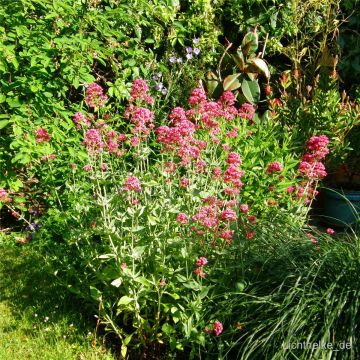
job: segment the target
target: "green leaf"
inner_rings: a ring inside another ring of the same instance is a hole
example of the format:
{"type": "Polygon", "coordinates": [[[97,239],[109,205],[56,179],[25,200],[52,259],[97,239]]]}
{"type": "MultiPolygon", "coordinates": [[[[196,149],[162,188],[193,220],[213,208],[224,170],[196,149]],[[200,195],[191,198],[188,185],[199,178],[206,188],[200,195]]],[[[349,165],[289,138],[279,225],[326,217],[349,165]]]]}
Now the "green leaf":
{"type": "Polygon", "coordinates": [[[204,287],[201,291],[199,295],[200,300],[201,299],[203,299],[207,296],[210,289],[210,287],[208,286],[206,287],[204,287]]]}
{"type": "Polygon", "coordinates": [[[243,94],[247,100],[248,101],[253,104],[259,101],[260,99],[260,89],[259,85],[257,81],[251,81],[244,79],[243,80],[241,84],[241,87],[243,94]]]}
{"type": "Polygon", "coordinates": [[[270,78],[270,72],[267,65],[265,61],[259,58],[249,59],[248,64],[249,64],[248,69],[250,72],[261,73],[268,79],[270,78]]]}
{"type": "Polygon", "coordinates": [[[0,120],[0,130],[6,127],[10,121],[8,120],[0,120]]]}
{"type": "Polygon", "coordinates": [[[8,104],[10,108],[14,108],[22,106],[21,105],[21,104],[18,97],[8,97],[6,100],[6,101],[8,104]]]}
{"type": "Polygon", "coordinates": [[[232,91],[238,89],[241,85],[239,79],[239,78],[241,74],[233,74],[228,76],[224,79],[223,86],[224,90],[227,91],[232,91]]]}
{"type": "Polygon", "coordinates": [[[122,344],[126,346],[128,345],[133,335],[134,334],[131,334],[127,336],[126,337],[123,341],[122,344]]]}
{"type": "Polygon", "coordinates": [[[118,304],[119,306],[123,305],[127,305],[130,304],[133,300],[133,299],[127,296],[122,296],[119,301],[118,304]]]}
{"type": "Polygon", "coordinates": [[[219,84],[219,80],[215,74],[211,71],[209,71],[206,76],[206,85],[208,92],[210,96],[213,94],[214,94],[215,90],[218,86],[219,84]]]}
{"type": "MultiPolygon", "coordinates": [[[[23,184],[21,180],[17,179],[13,180],[15,181],[10,181],[9,184],[10,188],[14,191],[16,192],[17,191],[24,186],[23,185],[23,184]]],[[[22,202],[26,202],[25,201],[24,197],[22,202]]]]}
{"type": "Polygon", "coordinates": [[[92,286],[90,286],[90,294],[91,298],[92,298],[97,301],[101,301],[102,293],[96,288],[92,286]]]}
{"type": "Polygon", "coordinates": [[[175,332],[174,328],[169,324],[165,323],[164,325],[163,323],[162,330],[166,335],[169,335],[175,332]]]}
{"type": "Polygon", "coordinates": [[[180,299],[180,296],[178,294],[174,293],[163,292],[165,293],[163,294],[166,294],[172,297],[173,299],[178,300],[180,299]]]}
{"type": "Polygon", "coordinates": [[[18,163],[24,164],[24,165],[29,163],[31,161],[31,157],[27,154],[22,153],[18,153],[11,161],[13,163],[20,162],[18,163]]]}
{"type": "Polygon", "coordinates": [[[255,53],[258,47],[258,38],[257,34],[253,32],[249,32],[244,36],[241,47],[242,47],[242,51],[245,57],[249,54],[255,53]]]}
{"type": "Polygon", "coordinates": [[[153,285],[153,283],[144,277],[142,276],[138,277],[137,277],[133,280],[140,283],[145,286],[149,287],[153,285]]]}
{"type": "Polygon", "coordinates": [[[152,226],[153,226],[157,225],[158,221],[157,222],[157,217],[150,215],[148,215],[148,223],[152,226]]]}
{"type": "Polygon", "coordinates": [[[141,256],[144,252],[146,248],[146,246],[138,246],[133,249],[133,254],[132,254],[135,259],[138,258],[142,257],[141,256]]]}
{"type": "Polygon", "coordinates": [[[244,57],[242,51],[237,51],[237,53],[233,54],[232,53],[232,57],[234,61],[238,67],[241,72],[243,72],[245,65],[244,57]]]}

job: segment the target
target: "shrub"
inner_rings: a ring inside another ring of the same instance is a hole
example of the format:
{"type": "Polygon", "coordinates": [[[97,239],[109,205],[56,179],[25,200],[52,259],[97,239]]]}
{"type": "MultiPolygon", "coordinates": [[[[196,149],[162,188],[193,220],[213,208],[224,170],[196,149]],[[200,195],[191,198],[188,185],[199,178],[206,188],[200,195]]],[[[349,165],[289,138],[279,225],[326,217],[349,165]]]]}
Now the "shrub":
{"type": "Polygon", "coordinates": [[[149,78],[161,70],[168,84],[171,80],[172,90],[166,100],[171,102],[175,96],[182,96],[193,87],[206,66],[216,56],[217,30],[212,9],[200,0],[181,8],[178,1],[84,1],[76,0],[54,1],[19,0],[15,2],[4,0],[0,10],[0,75],[0,140],[2,144],[0,157],[0,186],[19,193],[19,203],[24,203],[23,195],[28,194],[32,184],[26,173],[36,155],[33,147],[27,148],[26,134],[38,128],[50,125],[56,133],[52,140],[60,145],[66,141],[66,133],[68,128],[69,106],[78,100],[81,86],[97,81],[107,87],[109,93],[118,104],[128,97],[132,80],[140,76],[149,78]],[[185,46],[190,46],[193,38],[199,38],[199,48],[203,56],[185,69],[183,76],[186,81],[173,81],[169,65],[170,54],[186,57],[185,46]],[[199,21],[206,11],[206,21],[199,21]],[[191,21],[186,27],[185,21],[190,17],[191,21]]]}
{"type": "MultiPolygon", "coordinates": [[[[50,128],[38,128],[28,135],[29,146],[33,146],[37,155],[32,170],[38,179],[48,210],[40,221],[43,226],[39,233],[39,220],[28,224],[31,237],[50,238],[45,242],[47,254],[60,282],[80,297],[86,299],[97,311],[98,321],[121,339],[123,355],[129,347],[153,348],[155,352],[161,344],[168,344],[173,352],[193,345],[192,357],[198,349],[194,345],[213,351],[223,346],[219,335],[228,331],[217,309],[218,299],[225,298],[230,291],[227,284],[242,283],[244,251],[263,223],[279,214],[289,221],[302,223],[310,201],[314,196],[316,181],[324,175],[320,172],[312,173],[326,154],[327,137],[313,137],[308,144],[309,153],[305,156],[310,168],[302,171],[299,157],[292,145],[291,134],[284,133],[280,123],[259,120],[252,105],[246,104],[236,109],[232,92],[225,92],[217,102],[209,101],[201,88],[195,89],[189,99],[190,109],[175,108],[170,112],[168,125],[157,126],[153,110],[154,101],[144,80],[136,80],[133,84],[130,98],[123,117],[119,115],[99,85],[93,83],[86,88],[85,107],[74,115],[73,124],[67,123],[68,131],[61,152],[54,153],[53,140],[57,134],[50,128]]],[[[231,309],[224,309],[224,316],[230,316],[231,309]]]]}

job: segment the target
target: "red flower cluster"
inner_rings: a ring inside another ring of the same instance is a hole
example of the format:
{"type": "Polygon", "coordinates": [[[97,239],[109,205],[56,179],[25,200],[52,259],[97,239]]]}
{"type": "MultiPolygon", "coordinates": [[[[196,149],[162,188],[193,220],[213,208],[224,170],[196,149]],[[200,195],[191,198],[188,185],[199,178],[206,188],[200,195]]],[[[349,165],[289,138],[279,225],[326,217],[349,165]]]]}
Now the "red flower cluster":
{"type": "Polygon", "coordinates": [[[309,204],[314,197],[319,193],[316,190],[316,182],[327,175],[325,167],[322,161],[329,152],[327,145],[329,144],[329,139],[324,134],[319,136],[314,136],[309,139],[307,143],[307,151],[302,157],[299,167],[299,171],[304,179],[298,187],[290,186],[285,190],[289,194],[295,194],[299,198],[304,198],[305,204],[309,204]]]}
{"type": "Polygon", "coordinates": [[[35,136],[36,134],[36,140],[38,143],[49,142],[51,138],[51,137],[45,128],[41,128],[37,130],[35,136]]]}
{"type": "Polygon", "coordinates": [[[119,149],[120,143],[124,142],[127,138],[125,134],[120,134],[116,131],[112,130],[107,130],[107,126],[100,128],[92,128],[86,131],[85,136],[85,140],[83,141],[83,145],[86,146],[88,152],[93,155],[99,153],[103,151],[107,151],[111,154],[114,154],[120,157],[124,154],[125,150],[123,149],[119,149]]]}
{"type": "Polygon", "coordinates": [[[303,155],[299,168],[300,173],[309,179],[313,180],[317,180],[322,178],[327,175],[325,167],[322,161],[329,152],[327,145],[329,144],[329,140],[324,134],[319,136],[314,136],[310,138],[307,144],[307,148],[309,151],[303,155]]]}
{"type": "Polygon", "coordinates": [[[200,207],[199,211],[193,216],[193,220],[197,222],[201,222],[203,226],[210,229],[213,228],[217,227],[219,225],[218,212],[217,206],[215,204],[211,204],[211,205],[200,207]]]}
{"type": "Polygon", "coordinates": [[[135,125],[131,130],[134,135],[140,137],[144,139],[148,137],[151,131],[154,127],[153,121],[154,119],[154,113],[150,110],[146,108],[135,106],[132,104],[130,104],[127,109],[125,115],[128,120],[131,116],[131,122],[135,125]]]}
{"type": "Polygon", "coordinates": [[[124,115],[126,119],[130,119],[134,126],[131,131],[134,135],[133,139],[131,142],[131,146],[136,147],[139,145],[141,140],[145,140],[149,135],[154,126],[153,122],[154,118],[154,113],[150,110],[144,107],[140,107],[141,103],[150,104],[154,104],[154,99],[148,94],[149,88],[146,82],[142,78],[134,81],[132,85],[131,96],[129,103],[127,107],[124,115]]]}
{"type": "Polygon", "coordinates": [[[86,96],[85,101],[91,109],[92,108],[100,107],[104,106],[108,98],[103,92],[103,88],[99,85],[95,83],[91,83],[91,84],[87,86],[86,92],[86,96]]]}
{"type": "Polygon", "coordinates": [[[234,95],[229,91],[223,93],[223,94],[217,102],[209,101],[207,100],[206,95],[203,89],[198,88],[193,90],[189,100],[189,105],[193,108],[185,113],[189,119],[194,121],[199,119],[201,124],[214,135],[218,134],[220,131],[218,119],[222,117],[226,120],[229,121],[233,120],[238,114],[237,110],[234,105],[235,101],[234,95]]]}
{"type": "Polygon", "coordinates": [[[227,208],[222,211],[221,216],[222,220],[232,222],[236,221],[237,217],[236,213],[233,209],[229,208],[227,208]]]}
{"type": "Polygon", "coordinates": [[[284,169],[283,168],[281,163],[277,161],[270,163],[267,168],[267,173],[269,174],[273,174],[275,172],[280,172],[284,169]]]}
{"type": "Polygon", "coordinates": [[[209,334],[213,333],[216,335],[214,336],[218,336],[222,333],[223,329],[223,326],[221,322],[217,320],[213,323],[213,324],[212,328],[206,327],[205,326],[205,330],[204,328],[205,333],[209,334]]]}
{"type": "Polygon", "coordinates": [[[227,159],[227,163],[230,165],[240,166],[242,162],[239,154],[235,152],[230,152],[228,155],[227,159]]]}
{"type": "Polygon", "coordinates": [[[73,117],[73,120],[75,124],[77,129],[81,129],[82,127],[86,127],[86,128],[90,126],[91,124],[90,120],[84,114],[80,112],[76,112],[73,117]]]}
{"type": "Polygon", "coordinates": [[[238,113],[238,115],[242,118],[252,121],[255,115],[255,109],[253,105],[246,103],[245,103],[239,108],[238,113]]]}
{"type": "Polygon", "coordinates": [[[186,225],[188,222],[188,216],[184,213],[179,213],[177,216],[177,221],[181,224],[186,225]]]}
{"type": "Polygon", "coordinates": [[[199,257],[197,261],[196,260],[196,265],[198,267],[194,270],[194,274],[196,275],[200,275],[203,279],[204,278],[206,274],[203,270],[203,266],[207,265],[208,263],[207,259],[204,257],[199,257]]]}
{"type": "Polygon", "coordinates": [[[133,82],[132,86],[130,102],[140,102],[142,101],[146,103],[151,105],[154,103],[154,99],[148,94],[149,88],[146,82],[147,81],[145,81],[141,79],[138,79],[133,82]]]}
{"type": "Polygon", "coordinates": [[[182,113],[179,108],[175,108],[170,115],[171,120],[174,125],[173,127],[163,126],[157,128],[156,133],[158,142],[164,145],[164,150],[167,151],[176,152],[180,159],[183,166],[188,165],[191,161],[196,160],[200,157],[200,153],[204,146],[203,142],[196,140],[193,135],[195,131],[195,125],[185,117],[182,117],[182,113]]]}
{"type": "Polygon", "coordinates": [[[85,139],[83,143],[87,148],[88,150],[92,152],[101,151],[104,145],[101,138],[101,131],[102,130],[93,128],[88,130],[85,134],[85,139]]]}
{"type": "Polygon", "coordinates": [[[138,178],[134,176],[128,176],[125,180],[124,187],[123,185],[123,190],[127,192],[133,192],[131,191],[137,192],[141,192],[141,184],[138,178]]]}

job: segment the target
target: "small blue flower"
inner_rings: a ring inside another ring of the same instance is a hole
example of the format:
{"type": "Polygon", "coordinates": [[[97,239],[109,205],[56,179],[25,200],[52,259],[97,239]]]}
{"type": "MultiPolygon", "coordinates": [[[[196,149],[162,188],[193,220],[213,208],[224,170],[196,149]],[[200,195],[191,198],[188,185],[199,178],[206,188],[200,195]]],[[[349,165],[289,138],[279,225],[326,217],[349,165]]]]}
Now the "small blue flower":
{"type": "Polygon", "coordinates": [[[195,38],[192,40],[193,44],[199,44],[200,39],[199,38],[195,38]]]}
{"type": "Polygon", "coordinates": [[[186,52],[189,54],[191,54],[193,50],[192,48],[188,46],[187,48],[186,46],[186,52]]]}
{"type": "Polygon", "coordinates": [[[174,63],[178,61],[177,60],[175,56],[171,56],[169,59],[170,63],[174,63]]]}
{"type": "Polygon", "coordinates": [[[158,81],[158,76],[154,75],[156,76],[153,76],[152,80],[153,78],[153,81],[157,82],[155,81],[158,81]]]}
{"type": "Polygon", "coordinates": [[[177,64],[178,63],[182,63],[183,59],[180,57],[176,59],[177,64]]]}
{"type": "Polygon", "coordinates": [[[186,54],[186,58],[189,60],[191,60],[193,56],[191,55],[193,54],[190,53],[186,54]]]}
{"type": "Polygon", "coordinates": [[[199,55],[200,51],[200,49],[198,48],[194,48],[193,52],[194,52],[195,55],[199,55]]]}
{"type": "Polygon", "coordinates": [[[167,89],[164,87],[161,92],[162,92],[163,95],[166,95],[167,93],[167,89]]]}

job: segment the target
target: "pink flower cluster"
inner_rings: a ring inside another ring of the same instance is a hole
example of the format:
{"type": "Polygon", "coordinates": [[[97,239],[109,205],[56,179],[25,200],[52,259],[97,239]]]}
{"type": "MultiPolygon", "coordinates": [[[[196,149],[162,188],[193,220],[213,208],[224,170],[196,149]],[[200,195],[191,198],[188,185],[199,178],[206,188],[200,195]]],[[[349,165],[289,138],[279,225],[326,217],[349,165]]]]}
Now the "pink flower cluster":
{"type": "Polygon", "coordinates": [[[207,98],[205,92],[202,88],[197,88],[193,90],[188,102],[190,104],[188,105],[194,106],[201,105],[201,104],[206,102],[207,100],[207,98]]]}
{"type": "Polygon", "coordinates": [[[125,180],[123,188],[124,191],[129,192],[133,192],[131,191],[137,192],[141,192],[141,184],[138,178],[134,176],[128,176],[125,180]]]}
{"type": "Polygon", "coordinates": [[[254,106],[248,103],[244,103],[239,109],[238,111],[238,115],[242,118],[252,121],[255,115],[255,110],[254,106]]]}
{"type": "Polygon", "coordinates": [[[95,151],[99,151],[103,148],[104,144],[102,141],[101,130],[99,129],[93,128],[86,131],[85,135],[85,139],[83,143],[87,148],[88,150],[95,151]]]}
{"type": "Polygon", "coordinates": [[[213,331],[215,335],[215,336],[219,336],[221,334],[223,330],[223,326],[221,322],[217,320],[216,320],[213,325],[213,331]]]}
{"type": "Polygon", "coordinates": [[[149,136],[150,132],[154,127],[153,121],[154,119],[154,113],[150,110],[146,108],[135,106],[132,104],[130,104],[127,109],[125,113],[125,117],[130,120],[130,117],[132,122],[135,126],[131,130],[133,134],[137,137],[144,138],[144,139],[149,136]]]}
{"type": "MultiPolygon", "coordinates": [[[[178,107],[174,108],[169,116],[171,126],[162,126],[156,129],[157,141],[164,145],[164,152],[174,152],[180,159],[181,166],[186,166],[194,162],[198,173],[206,172],[207,166],[207,162],[201,158],[202,151],[207,148],[208,143],[195,138],[197,130],[204,130],[210,134],[210,140],[219,143],[220,139],[216,136],[221,133],[220,126],[220,119],[222,118],[229,122],[239,115],[237,110],[234,105],[235,98],[232,92],[224,92],[217,102],[207,100],[204,90],[200,88],[195,88],[189,99],[189,104],[192,108],[186,111],[182,108],[178,107]]],[[[231,147],[226,144],[222,144],[230,153],[227,161],[229,168],[224,175],[225,181],[229,187],[224,191],[228,194],[239,194],[239,188],[243,185],[239,178],[244,174],[239,168],[241,161],[239,154],[230,151],[231,147]]],[[[213,172],[213,179],[220,179],[222,173],[221,169],[217,167],[213,172]]],[[[234,128],[228,135],[228,138],[233,138],[238,136],[238,128],[234,128]]],[[[253,108],[251,105],[248,109],[253,108]]]]}
{"type": "Polygon", "coordinates": [[[214,333],[216,335],[214,336],[219,336],[223,331],[223,324],[219,321],[217,320],[213,323],[212,327],[213,328],[205,327],[204,331],[208,334],[214,333]]]}
{"type": "Polygon", "coordinates": [[[92,124],[87,116],[80,112],[76,112],[73,116],[73,121],[76,126],[77,129],[81,129],[83,127],[87,128],[88,127],[92,124]]]}
{"type": "Polygon", "coordinates": [[[190,180],[187,178],[181,178],[180,181],[180,186],[183,187],[188,187],[190,183],[190,180]]]}
{"type": "Polygon", "coordinates": [[[102,128],[92,128],[86,131],[85,135],[85,139],[83,144],[87,149],[90,154],[95,154],[99,153],[103,151],[108,151],[108,153],[116,155],[120,157],[124,154],[125,150],[123,149],[118,149],[121,143],[127,140],[126,134],[120,134],[116,131],[112,130],[107,130],[107,126],[102,128]]]}
{"type": "Polygon", "coordinates": [[[194,215],[192,219],[197,222],[201,222],[201,223],[205,228],[209,228],[209,229],[217,227],[219,225],[218,210],[216,204],[211,204],[211,205],[200,207],[199,211],[194,215]]]}
{"type": "Polygon", "coordinates": [[[139,145],[142,139],[146,139],[149,135],[154,126],[153,122],[154,118],[154,113],[150,110],[144,107],[139,106],[143,102],[146,104],[153,104],[154,100],[148,93],[149,88],[146,82],[142,79],[138,79],[133,82],[129,104],[127,107],[124,115],[126,119],[130,120],[134,126],[131,131],[134,136],[131,141],[131,146],[136,147],[139,145]]]}
{"type": "Polygon", "coordinates": [[[194,270],[194,274],[196,275],[200,275],[200,277],[205,278],[206,274],[203,270],[203,266],[207,265],[208,264],[208,260],[204,257],[199,257],[196,263],[197,268],[194,270]]]}
{"type": "Polygon", "coordinates": [[[240,170],[238,165],[232,164],[227,167],[224,173],[224,182],[229,186],[224,189],[225,194],[230,195],[238,195],[240,192],[240,190],[243,186],[243,182],[242,184],[241,178],[244,174],[244,171],[240,170]]]}
{"type": "Polygon", "coordinates": [[[226,162],[230,165],[239,166],[242,164],[241,159],[239,154],[235,152],[230,152],[228,155],[227,160],[226,162]]]}
{"type": "Polygon", "coordinates": [[[204,126],[205,129],[209,130],[211,134],[216,135],[220,132],[220,130],[218,118],[223,117],[225,120],[230,121],[234,119],[238,114],[238,112],[234,105],[235,101],[235,98],[232,92],[228,91],[223,93],[223,94],[217,102],[209,101],[207,99],[204,90],[200,88],[193,89],[193,91],[189,99],[189,105],[193,108],[185,112],[188,118],[193,121],[200,119],[200,123],[204,126]]]}
{"type": "Polygon", "coordinates": [[[221,213],[221,219],[225,221],[233,222],[236,221],[237,217],[236,213],[233,209],[229,208],[225,208],[221,213]]]}
{"type": "Polygon", "coordinates": [[[293,194],[299,198],[304,198],[305,204],[309,204],[314,197],[319,193],[316,190],[316,182],[327,175],[325,167],[322,161],[329,152],[328,146],[329,140],[324,134],[319,136],[314,136],[309,139],[307,143],[307,152],[302,156],[299,168],[300,173],[304,179],[297,187],[293,186],[289,186],[286,190],[287,194],[293,194]]]}
{"type": "Polygon", "coordinates": [[[11,198],[10,198],[8,193],[5,189],[1,188],[0,189],[0,202],[3,202],[8,203],[12,201],[11,198]]]}
{"type": "Polygon", "coordinates": [[[185,225],[188,224],[188,216],[184,213],[179,213],[177,216],[177,221],[181,224],[185,225]]]}
{"type": "Polygon", "coordinates": [[[319,136],[314,136],[310,138],[307,144],[308,152],[303,155],[302,160],[299,166],[299,170],[302,175],[307,178],[313,180],[317,180],[322,178],[327,175],[325,167],[322,161],[329,152],[328,148],[329,140],[324,134],[319,136]]]}
{"type": "Polygon", "coordinates": [[[145,81],[141,79],[138,79],[133,82],[132,86],[130,102],[135,103],[144,102],[151,105],[154,103],[154,99],[148,94],[149,88],[149,87],[145,81]]]}
{"type": "MultiPolygon", "coordinates": [[[[238,217],[236,209],[239,203],[239,201],[235,199],[231,200],[222,200],[213,196],[209,196],[202,200],[203,204],[191,219],[196,222],[198,226],[192,226],[192,231],[199,235],[204,235],[208,229],[209,230],[213,239],[212,244],[216,244],[216,240],[220,239],[224,240],[225,244],[229,245],[233,238],[234,232],[231,228],[231,223],[237,221],[238,217]]],[[[255,216],[252,222],[256,222],[255,216]]]]}
{"type": "Polygon", "coordinates": [[[268,174],[272,174],[276,172],[281,172],[283,169],[283,167],[281,163],[277,161],[270,163],[267,168],[267,172],[268,174]]]}
{"type": "Polygon", "coordinates": [[[99,85],[96,83],[92,83],[87,86],[85,97],[85,101],[91,109],[92,108],[103,107],[108,98],[103,92],[103,88],[99,85]]]}
{"type": "Polygon", "coordinates": [[[181,160],[181,165],[185,166],[193,161],[198,159],[202,150],[206,144],[195,139],[193,135],[195,131],[195,124],[188,120],[183,109],[179,108],[174,108],[169,117],[173,125],[172,127],[162,126],[156,129],[157,141],[164,145],[164,151],[175,152],[181,160]]]}
{"type": "Polygon", "coordinates": [[[224,182],[228,187],[224,189],[224,192],[229,195],[236,195],[240,193],[240,189],[242,188],[243,184],[240,179],[245,173],[239,168],[242,162],[239,154],[235,152],[230,152],[227,157],[226,161],[229,166],[224,173],[224,182]]]}
{"type": "Polygon", "coordinates": [[[51,138],[51,137],[45,128],[41,128],[37,130],[35,136],[36,134],[36,140],[38,143],[49,142],[51,138]]]}

